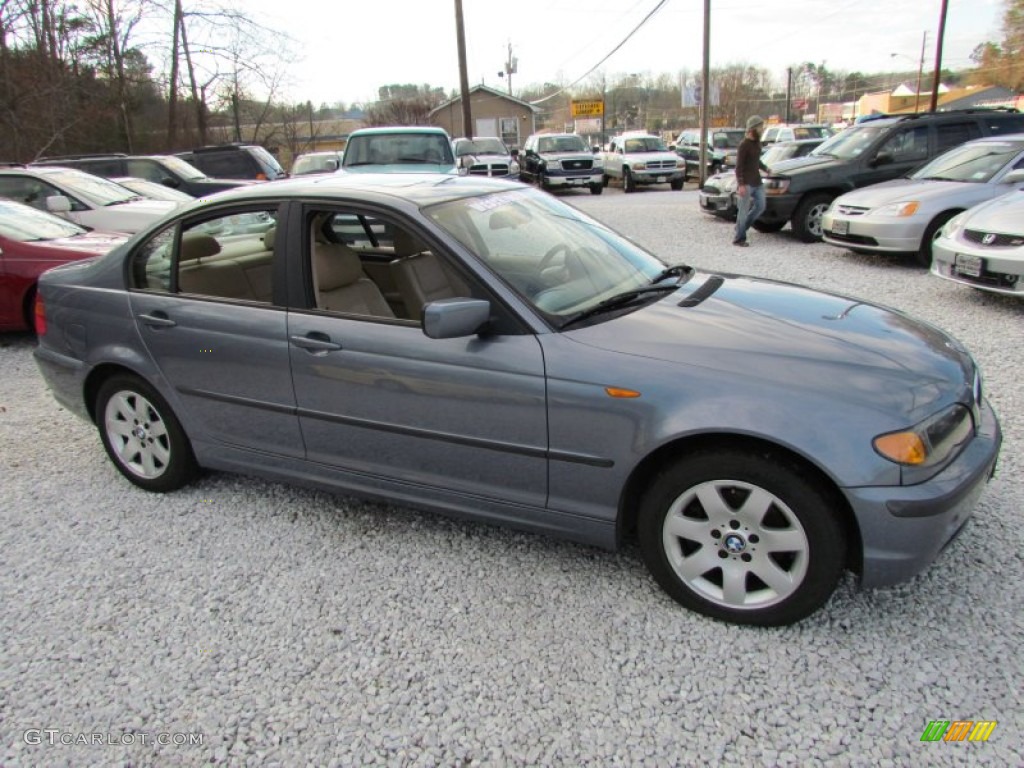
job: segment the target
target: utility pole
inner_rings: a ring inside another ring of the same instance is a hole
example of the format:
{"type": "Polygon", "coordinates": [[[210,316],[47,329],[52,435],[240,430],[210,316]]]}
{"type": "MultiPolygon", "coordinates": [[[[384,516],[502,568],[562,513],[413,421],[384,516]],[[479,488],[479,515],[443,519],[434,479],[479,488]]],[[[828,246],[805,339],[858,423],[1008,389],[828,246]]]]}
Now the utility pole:
{"type": "Polygon", "coordinates": [[[517,58],[512,56],[512,48],[510,40],[507,49],[507,57],[503,74],[506,76],[507,80],[508,95],[512,97],[512,74],[517,73],[517,58]]]}
{"type": "Polygon", "coordinates": [[[940,77],[945,24],[948,6],[948,0],[942,0],[942,4],[940,14],[940,19],[936,49],[935,67],[934,74],[930,105],[930,113],[937,111],[938,90],[940,77]]]}
{"type": "Polygon", "coordinates": [[[709,50],[710,34],[710,0],[704,0],[703,58],[702,71],[702,85],[700,125],[700,169],[699,180],[702,188],[706,180],[708,148],[707,141],[709,126],[710,65],[710,54],[709,50]]]}
{"type": "Polygon", "coordinates": [[[473,132],[467,67],[462,5],[462,0],[455,0],[455,5],[457,36],[457,44],[460,78],[460,85],[462,105],[463,129],[463,134],[466,138],[473,139],[473,132]]]}
{"type": "Polygon", "coordinates": [[[925,50],[927,35],[926,29],[923,33],[921,50],[915,97],[915,113],[919,113],[919,107],[920,91],[922,78],[925,50]]]}
{"type": "Polygon", "coordinates": [[[792,121],[791,118],[792,84],[792,68],[787,66],[787,79],[786,102],[785,122],[788,126],[792,121]]]}

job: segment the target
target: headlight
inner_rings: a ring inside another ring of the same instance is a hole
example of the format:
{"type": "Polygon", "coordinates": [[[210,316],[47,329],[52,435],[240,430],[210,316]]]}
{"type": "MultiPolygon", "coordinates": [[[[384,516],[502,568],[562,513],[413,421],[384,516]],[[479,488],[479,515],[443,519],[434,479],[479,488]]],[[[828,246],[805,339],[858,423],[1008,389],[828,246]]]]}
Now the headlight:
{"type": "Polygon", "coordinates": [[[510,174],[518,174],[520,170],[520,165],[514,160],[509,163],[509,170],[510,174]]]}
{"type": "Polygon", "coordinates": [[[679,168],[686,168],[686,161],[681,159],[676,161],[676,167],[679,168]]]}
{"type": "Polygon", "coordinates": [[[545,162],[547,169],[560,169],[561,167],[560,161],[553,159],[546,159],[545,162]]]}
{"type": "Polygon", "coordinates": [[[789,178],[777,177],[769,177],[764,179],[765,195],[780,195],[785,193],[788,189],[790,182],[789,178]]]}
{"type": "Polygon", "coordinates": [[[644,170],[646,167],[646,163],[642,162],[638,162],[633,164],[633,169],[638,170],[644,170]]]}
{"type": "Polygon", "coordinates": [[[964,211],[950,219],[942,228],[942,236],[948,239],[955,239],[965,225],[968,217],[969,211],[964,211]]]}
{"type": "Polygon", "coordinates": [[[919,207],[919,201],[905,201],[885,205],[871,211],[869,215],[877,216],[896,217],[908,217],[914,215],[919,207]]]}
{"type": "Polygon", "coordinates": [[[973,423],[969,410],[961,405],[955,404],[907,430],[880,435],[873,440],[874,449],[885,458],[900,464],[917,467],[928,467],[945,461],[952,453],[960,448],[973,433],[973,423]]]}

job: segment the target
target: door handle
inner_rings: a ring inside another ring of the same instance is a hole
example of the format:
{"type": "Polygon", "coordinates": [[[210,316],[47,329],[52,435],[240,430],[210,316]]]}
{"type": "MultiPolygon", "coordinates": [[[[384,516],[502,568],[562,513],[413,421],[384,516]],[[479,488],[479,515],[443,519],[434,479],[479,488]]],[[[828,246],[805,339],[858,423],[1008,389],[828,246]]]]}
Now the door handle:
{"type": "Polygon", "coordinates": [[[168,327],[176,327],[176,322],[167,317],[162,311],[158,313],[150,314],[143,314],[139,315],[139,319],[143,321],[145,324],[155,328],[168,327]]]}
{"type": "Polygon", "coordinates": [[[329,337],[325,334],[314,332],[305,336],[293,335],[289,337],[291,343],[310,352],[322,354],[331,351],[342,350],[342,345],[331,341],[329,337]]]}

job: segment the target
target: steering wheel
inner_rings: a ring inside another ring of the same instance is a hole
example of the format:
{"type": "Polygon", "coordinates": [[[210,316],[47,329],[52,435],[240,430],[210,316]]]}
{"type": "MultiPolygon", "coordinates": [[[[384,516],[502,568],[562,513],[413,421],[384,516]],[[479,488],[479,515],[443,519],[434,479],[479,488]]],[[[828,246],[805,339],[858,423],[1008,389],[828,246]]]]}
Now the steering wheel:
{"type": "Polygon", "coordinates": [[[571,247],[565,243],[558,243],[548,250],[542,258],[537,268],[538,273],[542,273],[551,266],[551,263],[558,254],[564,251],[567,263],[567,258],[571,253],[571,247]]]}

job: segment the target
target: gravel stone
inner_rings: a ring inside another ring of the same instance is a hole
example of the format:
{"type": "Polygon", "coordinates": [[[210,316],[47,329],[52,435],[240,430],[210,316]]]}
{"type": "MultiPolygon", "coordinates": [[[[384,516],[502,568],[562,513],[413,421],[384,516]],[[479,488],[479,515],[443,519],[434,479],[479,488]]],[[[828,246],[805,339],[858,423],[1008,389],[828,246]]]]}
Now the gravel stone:
{"type": "Polygon", "coordinates": [[[910,313],[955,334],[977,358],[1006,435],[1000,465],[966,530],[926,573],[903,585],[864,593],[847,577],[823,610],[793,628],[765,629],[733,627],[687,612],[665,596],[647,574],[633,545],[615,553],[397,507],[216,473],[177,493],[157,497],[132,487],[109,464],[94,428],[63,411],[45,389],[31,355],[33,340],[26,334],[0,334],[0,765],[334,765],[338,766],[713,765],[1024,765],[1024,705],[1020,688],[1024,639],[1024,479],[1024,396],[1020,360],[1024,303],[946,283],[899,257],[857,255],[822,244],[802,245],[789,233],[750,233],[751,248],[731,247],[732,225],[701,214],[695,193],[643,188],[628,196],[613,185],[601,196],[570,192],[560,197],[619,229],[671,262],[790,281],[875,301],[910,313]],[[931,719],[999,721],[987,744],[922,743],[919,736],[931,719]],[[28,744],[26,729],[55,729],[62,734],[111,734],[116,744],[28,744]],[[203,744],[154,744],[161,733],[200,733],[203,744]]]}

